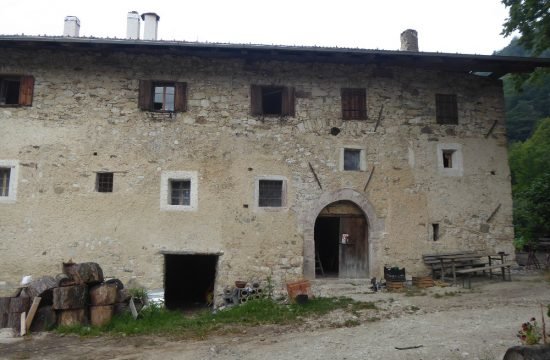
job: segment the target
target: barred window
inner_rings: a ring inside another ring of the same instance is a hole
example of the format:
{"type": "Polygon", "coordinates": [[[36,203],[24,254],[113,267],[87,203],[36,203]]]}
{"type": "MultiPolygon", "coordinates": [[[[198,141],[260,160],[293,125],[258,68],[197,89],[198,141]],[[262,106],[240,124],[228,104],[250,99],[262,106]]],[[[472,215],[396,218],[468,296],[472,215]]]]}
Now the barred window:
{"type": "Polygon", "coordinates": [[[96,184],[96,188],[97,192],[113,192],[113,184],[114,174],[111,172],[103,172],[101,173],[97,173],[96,184]]]}
{"type": "Polygon", "coordinates": [[[347,120],[363,120],[367,119],[366,96],[366,89],[362,88],[342,88],[341,91],[342,115],[342,119],[347,120]]]}
{"type": "Polygon", "coordinates": [[[0,196],[6,197],[9,196],[9,190],[10,180],[11,168],[0,168],[0,196]]]}
{"type": "Polygon", "coordinates": [[[436,94],[436,120],[438,124],[447,124],[454,125],[458,124],[458,117],[457,98],[455,94],[436,94]]]}
{"type": "Polygon", "coordinates": [[[191,180],[170,180],[170,205],[190,205],[191,193],[191,180]]]}
{"type": "Polygon", "coordinates": [[[258,207],[283,207],[283,180],[259,180],[259,188],[258,207]]]}

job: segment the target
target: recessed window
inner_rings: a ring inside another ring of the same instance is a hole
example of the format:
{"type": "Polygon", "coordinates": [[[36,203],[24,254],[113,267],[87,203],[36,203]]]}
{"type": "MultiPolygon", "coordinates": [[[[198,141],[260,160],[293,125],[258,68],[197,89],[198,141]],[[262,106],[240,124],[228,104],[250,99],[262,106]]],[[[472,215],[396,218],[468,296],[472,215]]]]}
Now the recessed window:
{"type": "Polygon", "coordinates": [[[146,80],[141,80],[139,87],[139,106],[142,110],[160,112],[179,112],[186,111],[187,103],[187,87],[186,83],[180,82],[165,82],[146,80]]]}
{"type": "Polygon", "coordinates": [[[293,87],[271,86],[251,85],[251,113],[254,115],[269,115],[290,116],[294,116],[295,112],[295,92],[293,87]]]}
{"type": "Polygon", "coordinates": [[[462,146],[459,144],[437,144],[437,162],[439,173],[444,175],[451,176],[462,176],[463,172],[463,163],[462,146]]]}
{"type": "Polygon", "coordinates": [[[17,186],[18,166],[18,161],[14,160],[0,160],[0,203],[14,203],[16,199],[17,186]]]}
{"type": "Polygon", "coordinates": [[[363,120],[367,119],[366,96],[366,89],[362,88],[342,88],[341,91],[342,113],[342,118],[345,120],[363,120]]]}
{"type": "Polygon", "coordinates": [[[440,237],[439,228],[439,224],[437,223],[433,223],[432,226],[432,240],[434,241],[438,241],[440,237]]]}
{"type": "Polygon", "coordinates": [[[259,197],[258,206],[263,207],[281,207],[283,200],[283,180],[259,180],[259,197]]]}
{"type": "Polygon", "coordinates": [[[195,171],[163,171],[161,175],[161,182],[160,205],[161,210],[166,211],[193,211],[197,210],[198,200],[198,173],[195,171]]]}
{"type": "Polygon", "coordinates": [[[191,180],[170,180],[170,205],[185,205],[189,206],[190,204],[191,184],[191,180]]]}
{"type": "Polygon", "coordinates": [[[436,120],[438,124],[449,124],[454,125],[458,124],[458,117],[457,98],[455,94],[436,94],[436,120]]]}
{"type": "Polygon", "coordinates": [[[34,79],[32,76],[8,76],[0,75],[0,106],[9,106],[18,105],[31,106],[33,97],[34,79]]]}
{"type": "Polygon", "coordinates": [[[344,149],[344,170],[347,171],[357,171],[361,170],[361,165],[360,167],[361,159],[361,150],[359,149],[344,149]]]}
{"type": "Polygon", "coordinates": [[[453,154],[457,151],[455,150],[442,150],[443,163],[443,167],[446,168],[453,168],[453,154]]]}
{"type": "Polygon", "coordinates": [[[114,174],[111,172],[103,172],[101,173],[97,173],[96,184],[96,188],[97,192],[113,192],[113,184],[114,174]]]}

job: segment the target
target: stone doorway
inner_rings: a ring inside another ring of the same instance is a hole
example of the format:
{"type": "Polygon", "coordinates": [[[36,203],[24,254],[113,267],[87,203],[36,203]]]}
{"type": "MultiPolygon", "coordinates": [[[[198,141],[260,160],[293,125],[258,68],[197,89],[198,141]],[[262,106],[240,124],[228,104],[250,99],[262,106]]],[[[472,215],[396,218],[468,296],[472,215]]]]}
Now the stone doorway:
{"type": "Polygon", "coordinates": [[[345,200],[331,203],[321,210],[315,222],[314,232],[315,250],[315,273],[316,277],[363,278],[368,278],[368,223],[364,213],[357,205],[350,201],[345,200]]]}

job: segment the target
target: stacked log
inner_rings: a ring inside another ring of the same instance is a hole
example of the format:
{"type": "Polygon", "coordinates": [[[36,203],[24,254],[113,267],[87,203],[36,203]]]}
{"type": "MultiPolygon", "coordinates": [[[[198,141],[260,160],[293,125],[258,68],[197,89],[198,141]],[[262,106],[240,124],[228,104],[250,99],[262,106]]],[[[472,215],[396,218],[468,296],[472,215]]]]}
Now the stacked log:
{"type": "Polygon", "coordinates": [[[20,331],[21,327],[21,313],[27,313],[30,307],[30,298],[26,297],[18,297],[16,298],[11,298],[9,302],[9,309],[7,327],[10,327],[20,331]]]}
{"type": "Polygon", "coordinates": [[[96,326],[101,326],[110,322],[114,312],[114,306],[117,297],[118,287],[116,283],[105,283],[92,287],[90,290],[90,300],[91,298],[90,315],[91,325],[96,326]]]}
{"type": "Polygon", "coordinates": [[[86,308],[88,304],[88,289],[86,285],[73,285],[75,286],[58,287],[53,290],[53,309],[56,310],[58,318],[58,325],[63,326],[68,326],[83,325],[87,324],[87,315],[86,308]]]}

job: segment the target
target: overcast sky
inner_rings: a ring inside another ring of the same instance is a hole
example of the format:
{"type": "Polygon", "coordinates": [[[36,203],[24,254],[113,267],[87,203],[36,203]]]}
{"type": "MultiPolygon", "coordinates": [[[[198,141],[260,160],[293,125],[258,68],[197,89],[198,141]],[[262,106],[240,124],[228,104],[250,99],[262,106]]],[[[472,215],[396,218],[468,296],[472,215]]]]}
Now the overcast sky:
{"type": "Polygon", "coordinates": [[[126,34],[126,16],[128,11],[155,12],[160,16],[158,32],[159,39],[172,40],[291,45],[311,45],[396,50],[400,47],[399,35],[404,29],[412,28],[418,31],[420,51],[478,54],[490,54],[495,50],[505,47],[512,39],[500,36],[503,22],[507,16],[507,10],[499,0],[279,0],[196,0],[192,1],[162,0],[98,0],[92,1],[70,0],[2,0],[0,27],[0,34],[51,35],[62,35],[64,19],[67,14],[77,16],[81,22],[80,36],[109,37],[125,38],[126,34]]]}

